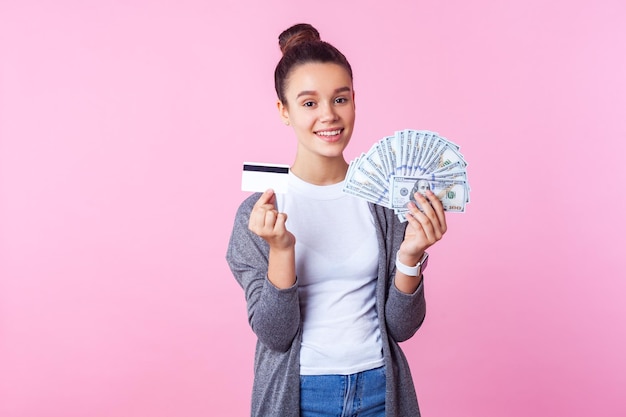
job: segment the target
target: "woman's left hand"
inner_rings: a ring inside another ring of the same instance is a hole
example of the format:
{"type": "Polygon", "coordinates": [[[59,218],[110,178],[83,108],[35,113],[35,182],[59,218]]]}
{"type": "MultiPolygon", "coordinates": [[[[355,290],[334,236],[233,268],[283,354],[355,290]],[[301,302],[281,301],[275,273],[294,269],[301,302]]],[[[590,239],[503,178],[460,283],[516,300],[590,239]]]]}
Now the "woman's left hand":
{"type": "Polygon", "coordinates": [[[419,193],[415,193],[415,199],[423,210],[423,212],[411,201],[408,205],[409,211],[406,215],[408,223],[405,233],[404,239],[400,247],[399,255],[402,262],[408,265],[414,265],[419,261],[426,249],[434,244],[441,239],[446,232],[447,228],[444,209],[442,203],[432,191],[426,190],[426,197],[419,193]]]}

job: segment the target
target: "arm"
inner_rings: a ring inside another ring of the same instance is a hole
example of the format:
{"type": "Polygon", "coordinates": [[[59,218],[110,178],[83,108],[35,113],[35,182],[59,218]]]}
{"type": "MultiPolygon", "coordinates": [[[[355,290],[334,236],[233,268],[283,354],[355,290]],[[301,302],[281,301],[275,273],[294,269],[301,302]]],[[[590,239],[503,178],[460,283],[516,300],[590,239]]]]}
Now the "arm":
{"type": "MultiPolygon", "coordinates": [[[[235,222],[229,243],[226,258],[233,274],[237,281],[244,290],[247,306],[249,323],[260,341],[271,349],[281,351],[287,351],[300,327],[300,312],[295,272],[290,273],[289,265],[285,266],[284,263],[294,262],[293,271],[295,271],[295,261],[288,256],[288,251],[273,253],[268,243],[250,229],[250,223],[254,210],[259,207],[258,194],[250,197],[241,205],[236,215],[235,222]]],[[[263,198],[265,192],[259,199],[263,198]]]]}
{"type": "MultiPolygon", "coordinates": [[[[426,193],[428,200],[421,193],[415,193],[416,200],[423,209],[423,213],[418,209],[414,203],[410,202],[409,207],[410,211],[406,216],[408,223],[405,233],[404,238],[397,255],[400,262],[408,266],[413,266],[417,264],[427,249],[441,239],[447,230],[444,210],[440,200],[429,189],[426,193]]],[[[422,276],[410,276],[396,270],[394,282],[397,288],[401,291],[408,294],[415,292],[422,280],[422,276]]]]}
{"type": "Polygon", "coordinates": [[[394,243],[390,245],[391,251],[387,253],[387,264],[392,275],[388,296],[385,307],[386,311],[385,317],[389,333],[392,338],[399,342],[407,340],[414,335],[424,321],[426,307],[424,293],[423,276],[408,276],[395,269],[396,248],[398,248],[398,257],[403,264],[411,266],[416,265],[426,249],[441,239],[447,228],[444,211],[440,201],[431,193],[427,193],[428,200],[417,192],[415,198],[424,210],[423,214],[413,203],[409,204],[410,213],[407,217],[408,223],[403,233],[401,243],[397,243],[399,232],[395,226],[392,238],[394,243]]]}
{"type": "Polygon", "coordinates": [[[385,306],[386,310],[385,314],[388,332],[390,337],[397,342],[402,342],[411,338],[421,326],[425,318],[426,308],[423,281],[413,294],[407,294],[401,291],[392,283],[389,292],[388,299],[385,306]]]}

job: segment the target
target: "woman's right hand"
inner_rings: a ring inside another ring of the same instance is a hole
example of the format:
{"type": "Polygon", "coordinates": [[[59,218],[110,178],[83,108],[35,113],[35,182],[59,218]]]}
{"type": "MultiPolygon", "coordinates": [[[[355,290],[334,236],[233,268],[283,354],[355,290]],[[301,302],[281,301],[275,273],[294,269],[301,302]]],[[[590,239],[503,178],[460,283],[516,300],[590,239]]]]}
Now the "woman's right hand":
{"type": "Polygon", "coordinates": [[[279,213],[276,207],[276,197],[273,189],[267,189],[261,196],[255,204],[250,215],[248,228],[268,243],[271,249],[277,250],[292,249],[295,245],[295,237],[292,233],[288,231],[285,224],[287,219],[287,213],[279,213]]]}

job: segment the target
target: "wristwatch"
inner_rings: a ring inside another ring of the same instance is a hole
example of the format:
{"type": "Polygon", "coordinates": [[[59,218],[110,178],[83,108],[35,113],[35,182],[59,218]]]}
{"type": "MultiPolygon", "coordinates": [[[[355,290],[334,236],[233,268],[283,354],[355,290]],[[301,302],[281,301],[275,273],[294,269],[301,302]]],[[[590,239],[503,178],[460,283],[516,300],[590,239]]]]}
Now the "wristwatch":
{"type": "Polygon", "coordinates": [[[412,276],[419,277],[427,267],[428,260],[429,256],[427,252],[424,252],[423,256],[417,264],[413,267],[408,266],[400,262],[398,252],[396,255],[396,269],[404,274],[408,276],[412,276]]]}

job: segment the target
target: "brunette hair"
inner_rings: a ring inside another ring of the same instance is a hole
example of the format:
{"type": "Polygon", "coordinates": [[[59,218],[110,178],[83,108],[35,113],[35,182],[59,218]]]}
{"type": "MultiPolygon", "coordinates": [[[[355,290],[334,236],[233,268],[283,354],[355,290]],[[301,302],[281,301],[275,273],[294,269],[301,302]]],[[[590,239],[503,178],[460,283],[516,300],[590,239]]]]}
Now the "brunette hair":
{"type": "Polygon", "coordinates": [[[276,67],[274,75],[275,87],[279,99],[285,105],[287,104],[284,93],[287,80],[291,72],[296,67],[300,65],[313,62],[324,63],[333,63],[341,66],[346,69],[351,79],[353,78],[352,68],[345,56],[336,48],[330,44],[321,40],[319,32],[311,24],[301,23],[292,26],[282,32],[279,36],[279,46],[283,55],[276,67]]]}

